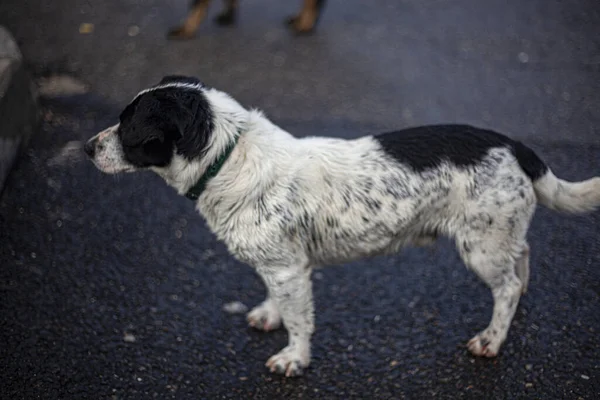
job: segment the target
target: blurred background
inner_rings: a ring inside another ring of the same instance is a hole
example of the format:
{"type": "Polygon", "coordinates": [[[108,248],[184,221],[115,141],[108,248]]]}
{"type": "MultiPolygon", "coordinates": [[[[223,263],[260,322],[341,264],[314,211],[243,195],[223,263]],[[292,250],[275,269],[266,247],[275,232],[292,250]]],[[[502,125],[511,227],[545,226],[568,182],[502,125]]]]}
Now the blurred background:
{"type": "Polygon", "coordinates": [[[491,398],[592,399],[600,397],[600,242],[600,214],[568,218],[539,208],[530,231],[532,275],[528,294],[523,297],[502,352],[495,360],[475,359],[466,352],[466,341],[490,322],[492,301],[488,288],[463,266],[451,245],[443,241],[434,251],[409,249],[401,254],[320,270],[314,274],[317,330],[313,340],[313,363],[304,377],[292,381],[270,374],[262,364],[288,340],[283,330],[266,334],[248,329],[241,309],[259,303],[266,293],[252,269],[235,261],[211,234],[191,204],[150,173],[117,178],[102,175],[82,156],[81,143],[116,120],[120,111],[136,93],[168,74],[188,74],[232,95],[245,106],[260,108],[277,124],[297,136],[324,135],[349,138],[421,124],[467,123],[496,130],[527,142],[565,179],[580,180],[600,173],[600,3],[596,0],[377,0],[328,0],[314,34],[297,37],[284,24],[284,19],[300,10],[301,1],[241,0],[237,25],[221,28],[212,21],[222,8],[222,1],[212,1],[208,17],[190,41],[167,41],[166,32],[182,21],[188,10],[188,0],[1,0],[0,23],[12,35],[23,57],[14,83],[0,102],[0,127],[35,119],[24,114],[31,105],[18,96],[20,86],[26,93],[31,78],[38,94],[39,125],[31,123],[31,139],[4,183],[0,203],[0,395],[5,399],[203,398],[491,398]],[[233,313],[229,303],[242,302],[233,313]]]}

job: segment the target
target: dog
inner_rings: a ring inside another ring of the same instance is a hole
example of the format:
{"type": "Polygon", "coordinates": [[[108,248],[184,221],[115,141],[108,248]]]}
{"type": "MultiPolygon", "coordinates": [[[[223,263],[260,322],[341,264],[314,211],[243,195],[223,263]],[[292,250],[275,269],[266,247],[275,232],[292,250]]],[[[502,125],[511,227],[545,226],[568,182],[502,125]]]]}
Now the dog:
{"type": "Polygon", "coordinates": [[[291,376],[300,375],[310,362],[310,342],[314,329],[314,309],[310,276],[313,268],[397,251],[406,246],[431,244],[441,235],[453,239],[463,262],[490,287],[495,301],[490,325],[467,342],[469,351],[476,356],[495,357],[505,340],[521,294],[526,293],[529,277],[529,247],[525,237],[537,203],[564,213],[587,213],[600,206],[600,176],[576,184],[559,179],[531,148],[498,133],[466,125],[441,125],[423,126],[350,140],[320,137],[297,138],[274,124],[258,110],[247,110],[230,96],[191,77],[167,76],[154,86],[140,92],[120,115],[119,122],[89,139],[83,148],[98,169],[108,174],[152,169],[180,194],[191,199],[213,233],[225,243],[233,256],[255,268],[269,291],[266,299],[246,315],[250,326],[268,332],[283,324],[288,331],[289,344],[265,363],[271,371],[291,376]]]}
{"type": "MultiPolygon", "coordinates": [[[[303,0],[302,8],[298,15],[286,18],[286,24],[295,32],[301,34],[311,33],[314,29],[320,17],[321,13],[326,1],[324,0],[303,0]]],[[[193,37],[199,26],[204,20],[206,16],[210,0],[193,0],[190,9],[182,25],[171,29],[166,36],[170,39],[188,39],[193,37]]],[[[215,22],[220,25],[225,26],[234,24],[237,18],[238,0],[225,0],[225,9],[215,18],[215,22]]]]}

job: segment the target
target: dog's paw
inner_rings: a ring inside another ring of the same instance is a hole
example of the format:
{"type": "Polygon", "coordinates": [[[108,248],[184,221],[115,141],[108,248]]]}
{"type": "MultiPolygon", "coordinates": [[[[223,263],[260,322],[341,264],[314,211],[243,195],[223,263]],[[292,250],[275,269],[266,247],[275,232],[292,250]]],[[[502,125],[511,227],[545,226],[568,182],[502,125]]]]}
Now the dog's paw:
{"type": "Polygon", "coordinates": [[[310,361],[307,352],[299,351],[297,347],[293,346],[287,346],[277,354],[269,358],[265,365],[274,373],[283,374],[287,377],[302,376],[303,371],[308,365],[310,361]]]}
{"type": "Polygon", "coordinates": [[[473,355],[478,356],[492,358],[497,356],[501,344],[501,340],[485,330],[474,337],[466,344],[469,350],[473,355]]]}
{"type": "Polygon", "coordinates": [[[180,26],[169,30],[167,34],[167,38],[173,40],[185,40],[190,39],[195,36],[193,32],[189,32],[184,26],[180,26]]]}
{"type": "Polygon", "coordinates": [[[278,329],[281,325],[281,317],[276,307],[271,301],[267,300],[258,306],[252,309],[247,315],[247,319],[249,326],[266,332],[278,329]]]}

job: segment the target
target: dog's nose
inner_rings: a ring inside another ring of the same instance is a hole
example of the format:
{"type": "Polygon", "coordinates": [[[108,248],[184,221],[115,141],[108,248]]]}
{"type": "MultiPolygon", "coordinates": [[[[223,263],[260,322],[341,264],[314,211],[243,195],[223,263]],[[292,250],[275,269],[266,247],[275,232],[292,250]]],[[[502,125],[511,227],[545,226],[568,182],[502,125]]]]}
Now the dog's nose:
{"type": "Polygon", "coordinates": [[[96,140],[92,139],[89,139],[84,146],[84,150],[87,155],[91,158],[93,158],[95,153],[96,145],[96,140]]]}

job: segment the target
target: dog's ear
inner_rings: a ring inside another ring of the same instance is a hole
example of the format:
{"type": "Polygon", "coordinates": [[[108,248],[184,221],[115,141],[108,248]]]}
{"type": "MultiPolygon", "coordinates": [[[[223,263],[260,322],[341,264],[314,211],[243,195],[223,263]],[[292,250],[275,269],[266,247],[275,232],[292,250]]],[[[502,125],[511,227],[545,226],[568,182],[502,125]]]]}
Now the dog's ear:
{"type": "Polygon", "coordinates": [[[160,116],[163,120],[160,125],[164,133],[174,140],[177,153],[188,159],[197,158],[203,156],[206,151],[209,142],[214,128],[213,116],[208,101],[202,92],[197,90],[184,90],[177,88],[172,90],[166,90],[158,95],[163,96],[160,116]]]}
{"type": "Polygon", "coordinates": [[[125,159],[134,166],[141,168],[155,166],[167,166],[173,157],[174,145],[171,138],[178,134],[175,127],[170,124],[167,119],[160,118],[161,103],[153,96],[148,96],[144,94],[133,101],[120,115],[120,123],[117,133],[120,139],[125,159]]]}
{"type": "Polygon", "coordinates": [[[149,95],[142,95],[124,109],[120,116],[119,134],[122,144],[127,147],[132,147],[139,146],[152,141],[157,141],[162,144],[165,140],[166,134],[169,129],[169,125],[166,120],[162,119],[157,112],[161,107],[160,102],[155,96],[149,95]]]}
{"type": "Polygon", "coordinates": [[[173,143],[165,143],[165,137],[161,135],[150,135],[141,143],[134,146],[126,146],[124,143],[123,150],[124,156],[126,160],[137,167],[141,168],[153,166],[163,167],[168,165],[171,161],[173,157],[173,143]]]}

